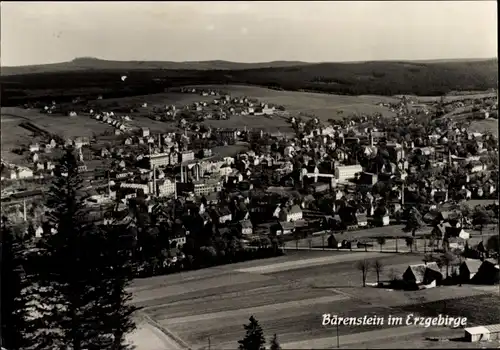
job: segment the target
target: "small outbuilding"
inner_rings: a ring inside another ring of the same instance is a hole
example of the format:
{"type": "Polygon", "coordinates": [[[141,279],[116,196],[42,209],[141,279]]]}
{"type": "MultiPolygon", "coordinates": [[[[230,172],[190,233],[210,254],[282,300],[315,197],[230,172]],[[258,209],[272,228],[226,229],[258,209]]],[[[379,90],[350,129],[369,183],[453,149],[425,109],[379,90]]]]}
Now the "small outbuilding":
{"type": "Polygon", "coordinates": [[[410,265],[404,273],[402,277],[405,282],[415,284],[417,285],[422,284],[429,284],[434,281],[438,284],[440,284],[443,278],[442,274],[436,262],[429,262],[431,263],[424,264],[410,265]]]}
{"type": "Polygon", "coordinates": [[[476,342],[485,341],[500,340],[500,324],[491,324],[493,325],[480,326],[465,328],[465,340],[469,342],[476,342]]]}
{"type": "Polygon", "coordinates": [[[488,341],[490,340],[489,336],[489,332],[488,329],[483,326],[475,326],[477,327],[473,327],[465,328],[465,341],[470,342],[488,341]]]}

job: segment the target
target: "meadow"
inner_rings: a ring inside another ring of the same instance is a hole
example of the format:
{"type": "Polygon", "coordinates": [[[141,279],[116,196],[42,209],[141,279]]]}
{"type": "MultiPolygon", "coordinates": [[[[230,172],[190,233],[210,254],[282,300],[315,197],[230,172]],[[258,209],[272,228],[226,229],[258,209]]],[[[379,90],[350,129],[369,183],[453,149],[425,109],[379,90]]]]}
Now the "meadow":
{"type": "MultiPolygon", "coordinates": [[[[290,252],[283,257],[247,262],[168,276],[134,281],[132,288],[136,304],[143,307],[143,311],[163,327],[195,349],[207,349],[210,342],[212,348],[233,349],[244,334],[243,326],[252,314],[258,319],[268,340],[276,332],[284,348],[334,348],[336,341],[335,327],[322,326],[322,314],[327,313],[350,317],[373,315],[383,317],[408,315],[410,305],[431,302],[438,303],[444,299],[463,298],[488,294],[488,292],[468,286],[460,287],[441,287],[436,289],[413,292],[401,292],[362,286],[361,274],[355,267],[356,262],[364,259],[371,262],[377,259],[385,266],[380,278],[387,281],[393,273],[402,274],[408,265],[421,262],[421,257],[410,254],[386,254],[375,252],[299,252],[290,252]]],[[[339,340],[341,344],[358,344],[372,340],[372,345],[383,344],[390,337],[407,337],[417,344],[422,344],[426,335],[443,333],[448,329],[428,329],[416,327],[402,327],[395,329],[386,324],[373,326],[339,326],[339,340]]],[[[373,270],[368,277],[368,282],[376,281],[373,270]]],[[[455,315],[455,310],[450,309],[450,315],[455,315]]],[[[411,309],[415,314],[420,311],[411,309]]]]}
{"type": "Polygon", "coordinates": [[[98,135],[106,131],[112,131],[115,129],[106,124],[97,121],[85,115],[80,115],[73,117],[43,114],[34,109],[25,109],[17,107],[1,107],[1,134],[2,158],[19,164],[25,157],[19,156],[13,153],[12,150],[21,146],[27,147],[32,143],[40,141],[42,137],[35,135],[19,125],[23,122],[29,121],[47,130],[64,138],[86,137],[90,137],[94,134],[98,135]]]}
{"type": "MultiPolygon", "coordinates": [[[[380,96],[345,96],[319,93],[284,91],[278,91],[261,87],[241,85],[193,85],[193,87],[218,90],[225,92],[235,97],[243,97],[254,98],[261,102],[285,107],[286,113],[292,116],[302,115],[307,116],[316,116],[325,123],[329,119],[334,119],[353,114],[366,114],[379,113],[389,116],[395,115],[386,108],[375,105],[380,102],[397,102],[396,98],[380,96]],[[338,114],[339,110],[343,114],[338,114]]],[[[121,105],[139,106],[146,102],[148,107],[139,108],[139,113],[133,116],[135,124],[140,124],[153,130],[175,126],[175,123],[166,123],[152,120],[145,116],[155,108],[164,108],[168,105],[174,105],[178,108],[198,102],[210,102],[214,100],[215,96],[201,96],[197,94],[167,92],[165,93],[111,99],[97,100],[92,102],[101,107],[105,108],[117,103],[121,105]]],[[[205,120],[204,124],[214,127],[221,127],[243,129],[244,127],[251,128],[260,128],[273,131],[288,132],[292,131],[287,117],[281,116],[251,116],[233,115],[227,120],[205,120]]]]}

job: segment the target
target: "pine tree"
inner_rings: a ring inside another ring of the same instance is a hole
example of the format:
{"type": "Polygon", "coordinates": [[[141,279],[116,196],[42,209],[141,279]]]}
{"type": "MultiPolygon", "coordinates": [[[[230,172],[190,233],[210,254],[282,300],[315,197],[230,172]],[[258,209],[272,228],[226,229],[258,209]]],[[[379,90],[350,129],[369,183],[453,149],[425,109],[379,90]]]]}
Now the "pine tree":
{"type": "Polygon", "coordinates": [[[270,350],[281,350],[281,346],[280,345],[276,334],[275,333],[271,341],[270,346],[270,350]]]}
{"type": "Polygon", "coordinates": [[[103,307],[100,313],[100,319],[103,324],[105,329],[112,335],[113,341],[111,348],[113,350],[122,350],[129,349],[128,345],[124,343],[124,336],[136,328],[131,315],[138,309],[130,304],[132,297],[126,290],[134,275],[132,259],[132,255],[134,247],[134,238],[127,234],[123,234],[119,227],[107,227],[101,229],[102,234],[101,239],[105,253],[102,257],[102,266],[107,267],[101,271],[101,276],[102,280],[101,284],[104,298],[102,303],[103,307]]]}
{"type": "Polygon", "coordinates": [[[29,335],[29,323],[27,319],[27,301],[25,291],[28,286],[28,282],[23,264],[25,261],[24,257],[27,250],[26,242],[19,237],[15,236],[6,218],[3,218],[0,234],[1,246],[1,300],[1,316],[0,320],[1,324],[1,335],[0,344],[7,349],[15,350],[27,347],[31,345],[31,339],[29,335]]]}
{"type": "Polygon", "coordinates": [[[244,329],[246,330],[246,334],[244,339],[238,341],[239,345],[239,350],[265,350],[265,344],[266,342],[264,336],[263,331],[257,320],[252,316],[249,319],[250,323],[248,325],[244,325],[244,329]]]}
{"type": "Polygon", "coordinates": [[[70,348],[74,350],[89,349],[122,349],[123,335],[131,326],[126,322],[130,312],[125,305],[127,298],[124,289],[130,277],[126,272],[127,264],[122,258],[122,249],[113,246],[117,241],[115,237],[108,238],[104,233],[87,221],[82,180],[78,173],[76,156],[68,149],[56,169],[54,182],[48,194],[47,206],[49,219],[58,232],[44,239],[37,277],[39,287],[37,291],[39,295],[40,327],[45,330],[38,334],[39,348],[70,348]],[[115,341],[115,335],[121,339],[115,341]]]}

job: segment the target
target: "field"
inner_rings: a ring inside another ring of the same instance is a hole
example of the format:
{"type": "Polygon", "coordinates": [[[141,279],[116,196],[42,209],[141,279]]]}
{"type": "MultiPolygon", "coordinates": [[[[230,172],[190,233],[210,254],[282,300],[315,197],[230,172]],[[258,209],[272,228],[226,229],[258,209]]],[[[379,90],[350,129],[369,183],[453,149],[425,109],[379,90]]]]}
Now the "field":
{"type": "MultiPolygon", "coordinates": [[[[284,349],[291,348],[328,348],[336,346],[336,329],[321,324],[323,314],[328,313],[351,317],[374,315],[381,317],[408,315],[410,305],[431,302],[438,303],[445,299],[475,297],[488,294],[488,290],[468,286],[458,287],[445,287],[414,292],[400,292],[361,286],[361,274],[355,267],[356,261],[379,259],[385,266],[381,279],[388,279],[392,273],[401,274],[409,264],[420,263],[421,257],[408,254],[383,254],[375,252],[289,252],[288,256],[224,266],[210,269],[135,281],[132,287],[137,305],[144,307],[142,311],[163,327],[194,349],[207,349],[210,342],[212,348],[233,349],[244,333],[242,326],[252,314],[259,320],[267,337],[277,334],[284,349]]],[[[446,328],[425,328],[405,326],[396,330],[386,325],[374,326],[339,326],[339,341],[341,345],[357,345],[370,341],[374,344],[386,344],[387,339],[398,338],[402,341],[406,339],[417,345],[425,344],[425,336],[452,332],[446,328]]],[[[375,273],[368,274],[368,282],[375,282],[375,273]]],[[[464,331],[454,330],[453,337],[461,336],[464,331]]],[[[450,308],[448,314],[458,316],[457,310],[450,308]]],[[[410,310],[416,314],[420,311],[410,310]]]]}
{"type": "Polygon", "coordinates": [[[498,120],[496,119],[489,119],[487,120],[476,120],[472,122],[469,128],[470,131],[474,132],[485,133],[483,132],[488,131],[490,132],[498,138],[498,120]]]}
{"type": "MultiPolygon", "coordinates": [[[[317,93],[282,91],[252,86],[238,85],[196,85],[192,86],[224,91],[233,96],[244,96],[257,99],[261,102],[284,106],[289,114],[296,116],[300,114],[314,115],[326,122],[330,118],[340,118],[336,111],[343,111],[343,115],[356,114],[369,114],[377,112],[390,116],[394,115],[389,109],[375,105],[379,102],[397,102],[395,98],[379,96],[345,96],[317,93]]],[[[105,107],[115,103],[135,106],[147,103],[148,107],[139,109],[143,112],[151,111],[155,107],[164,107],[168,105],[174,105],[179,108],[197,102],[209,102],[214,100],[215,96],[201,96],[197,94],[177,93],[170,92],[166,93],[93,101],[98,105],[105,107]]],[[[246,116],[236,115],[227,120],[206,120],[204,123],[213,127],[256,128],[271,129],[275,131],[288,132],[292,131],[286,117],[276,116],[272,118],[264,116],[246,116]]],[[[134,116],[134,123],[156,130],[174,126],[173,124],[154,121],[146,117],[134,116]]]]}
{"type": "Polygon", "coordinates": [[[23,119],[15,116],[8,116],[2,115],[0,120],[1,122],[0,130],[1,134],[1,157],[7,161],[18,164],[22,164],[25,160],[23,156],[13,153],[12,150],[22,145],[28,145],[32,139],[32,133],[18,125],[23,121],[23,119]]]}
{"type": "Polygon", "coordinates": [[[32,122],[55,134],[57,134],[64,138],[73,138],[79,136],[91,137],[93,133],[100,134],[106,130],[112,131],[114,129],[106,124],[100,123],[87,116],[65,117],[67,116],[55,116],[42,114],[35,110],[27,110],[15,107],[1,107],[1,138],[2,158],[18,164],[23,160],[23,157],[12,153],[11,150],[20,146],[27,146],[32,143],[39,141],[40,137],[33,135],[33,133],[20,126],[20,123],[27,121],[32,122]]]}

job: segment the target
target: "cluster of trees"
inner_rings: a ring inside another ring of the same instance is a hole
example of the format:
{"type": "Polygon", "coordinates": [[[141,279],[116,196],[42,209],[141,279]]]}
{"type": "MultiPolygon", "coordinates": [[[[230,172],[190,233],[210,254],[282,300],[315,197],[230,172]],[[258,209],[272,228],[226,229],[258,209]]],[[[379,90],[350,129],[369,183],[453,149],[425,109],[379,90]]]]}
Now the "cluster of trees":
{"type": "Polygon", "coordinates": [[[131,296],[125,291],[133,277],[132,250],[131,241],[119,230],[113,227],[103,228],[88,223],[85,213],[82,180],[78,174],[76,157],[69,150],[62,158],[56,170],[56,175],[48,195],[46,215],[57,231],[36,241],[30,236],[16,235],[6,218],[2,218],[2,235],[1,334],[2,346],[9,350],[70,348],[75,350],[84,349],[127,349],[124,336],[136,327],[131,316],[137,309],[129,304],[131,296]]]}
{"type": "MultiPolygon", "coordinates": [[[[238,347],[239,350],[266,350],[265,343],[266,345],[266,340],[262,329],[260,325],[254,316],[250,316],[248,324],[243,326],[246,332],[245,337],[238,341],[239,346],[238,347]]],[[[277,335],[275,333],[270,342],[270,346],[269,350],[281,350],[277,335]]]]}
{"type": "Polygon", "coordinates": [[[361,260],[356,263],[356,269],[358,269],[362,274],[362,283],[364,288],[366,285],[366,280],[369,272],[373,270],[376,274],[377,280],[377,285],[380,284],[380,275],[384,270],[385,267],[382,261],[378,260],[375,260],[372,262],[365,260],[361,260]]]}
{"type": "MultiPolygon", "coordinates": [[[[127,228],[131,237],[136,237],[134,252],[134,261],[138,267],[138,276],[144,277],[186,270],[196,269],[225,264],[270,257],[279,256],[283,253],[281,248],[282,242],[276,237],[271,239],[264,238],[256,242],[252,248],[248,248],[243,245],[241,232],[236,226],[222,227],[211,222],[205,222],[195,209],[188,214],[183,204],[176,201],[158,205],[149,214],[147,206],[142,196],[138,196],[135,200],[131,200],[130,215],[135,218],[135,226],[127,228]],[[189,231],[185,244],[179,246],[173,238],[185,235],[189,231]]],[[[242,206],[234,207],[234,217],[239,219],[246,209],[242,206]]]]}

